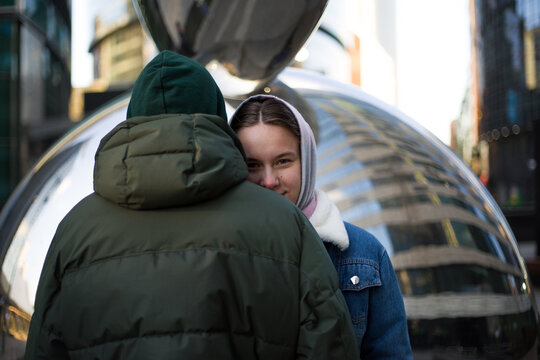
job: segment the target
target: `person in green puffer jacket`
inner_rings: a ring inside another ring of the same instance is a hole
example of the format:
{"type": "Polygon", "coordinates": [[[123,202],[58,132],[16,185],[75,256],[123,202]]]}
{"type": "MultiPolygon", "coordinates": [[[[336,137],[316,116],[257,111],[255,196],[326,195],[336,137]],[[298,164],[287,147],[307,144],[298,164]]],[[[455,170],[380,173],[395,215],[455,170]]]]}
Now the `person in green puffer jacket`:
{"type": "Polygon", "coordinates": [[[338,287],[337,277],[331,261],[315,231],[298,208],[283,196],[246,181],[247,172],[242,145],[227,124],[223,97],[209,73],[195,61],[169,51],[163,51],[146,66],[135,83],[126,119],[103,138],[96,152],[94,174],[94,192],[76,205],[60,223],[48,252],[39,282],[26,350],[26,359],[352,359],[358,357],[353,330],[346,303],[338,287]]]}

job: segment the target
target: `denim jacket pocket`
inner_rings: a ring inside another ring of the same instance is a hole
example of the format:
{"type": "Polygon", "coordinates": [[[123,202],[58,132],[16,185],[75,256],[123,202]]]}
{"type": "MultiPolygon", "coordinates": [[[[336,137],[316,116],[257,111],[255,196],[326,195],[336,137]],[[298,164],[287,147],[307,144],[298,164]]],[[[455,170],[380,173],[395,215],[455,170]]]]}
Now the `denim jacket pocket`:
{"type": "Polygon", "coordinates": [[[382,285],[381,281],[379,268],[378,264],[367,259],[358,259],[341,264],[339,277],[340,281],[340,286],[350,311],[351,317],[356,334],[358,343],[360,344],[366,330],[366,324],[369,307],[369,297],[370,288],[377,287],[382,285]]]}
{"type": "Polygon", "coordinates": [[[381,285],[379,266],[376,262],[366,259],[359,259],[342,264],[340,268],[340,288],[344,291],[360,291],[368,287],[377,286],[381,285]]]}

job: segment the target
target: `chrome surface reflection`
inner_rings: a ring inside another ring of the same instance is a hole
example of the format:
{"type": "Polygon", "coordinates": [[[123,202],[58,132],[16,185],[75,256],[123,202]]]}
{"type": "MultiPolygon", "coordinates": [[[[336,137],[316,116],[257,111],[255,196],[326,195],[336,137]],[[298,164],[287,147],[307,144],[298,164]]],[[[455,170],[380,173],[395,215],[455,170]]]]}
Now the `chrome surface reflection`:
{"type": "MultiPolygon", "coordinates": [[[[342,210],[345,219],[374,233],[386,248],[394,265],[406,306],[410,335],[415,359],[496,359],[537,359],[538,317],[528,277],[514,238],[497,205],[471,172],[456,155],[430,133],[407,117],[354,87],[332,81],[322,76],[299,70],[288,69],[269,85],[271,91],[297,106],[314,128],[318,143],[319,158],[317,186],[323,188],[342,210]]],[[[101,138],[117,123],[123,120],[129,98],[125,97],[86,121],[52,149],[17,190],[0,216],[0,239],[2,248],[1,285],[2,332],[7,346],[0,349],[0,355],[22,355],[29,317],[33,310],[33,300],[42,263],[56,226],[73,205],[91,191],[94,153],[101,138]]],[[[229,115],[240,100],[229,100],[229,115]]]]}
{"type": "Polygon", "coordinates": [[[268,80],[273,78],[290,63],[315,28],[327,4],[327,0],[269,0],[203,0],[199,1],[187,0],[172,1],[164,0],[136,0],[135,4],[139,16],[160,50],[170,49],[190,57],[207,66],[225,94],[231,96],[249,93],[265,84],[268,80]]]}
{"type": "Polygon", "coordinates": [[[319,156],[317,186],[323,188],[338,205],[345,219],[375,234],[387,250],[394,265],[405,304],[415,359],[456,358],[507,358],[512,359],[537,358],[538,315],[526,270],[514,237],[497,205],[472,173],[454,153],[415,123],[388,106],[360,94],[357,88],[340,86],[327,80],[324,91],[306,90],[321,86],[324,79],[317,83],[304,83],[305,90],[297,89],[301,96],[310,104],[316,115],[319,130],[318,143],[319,156]]]}
{"type": "Polygon", "coordinates": [[[129,97],[124,97],[95,116],[89,118],[59,141],[36,165],[32,171],[21,183],[11,196],[0,214],[1,275],[0,280],[0,330],[2,334],[2,346],[0,346],[0,358],[20,359],[23,355],[38,282],[45,257],[53,236],[60,221],[74,205],[93,190],[93,159],[98,145],[103,135],[124,119],[129,97]]]}

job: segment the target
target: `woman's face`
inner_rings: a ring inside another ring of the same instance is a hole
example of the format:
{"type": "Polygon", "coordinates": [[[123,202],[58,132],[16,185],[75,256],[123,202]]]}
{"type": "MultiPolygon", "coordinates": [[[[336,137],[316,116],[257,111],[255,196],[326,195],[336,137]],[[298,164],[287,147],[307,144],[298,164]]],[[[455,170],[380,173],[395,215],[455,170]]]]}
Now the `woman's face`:
{"type": "Polygon", "coordinates": [[[244,147],[246,154],[249,173],[248,180],[254,183],[284,195],[288,199],[296,204],[300,194],[301,184],[301,161],[299,149],[299,140],[288,130],[279,126],[260,123],[256,125],[240,129],[237,134],[244,147]]]}

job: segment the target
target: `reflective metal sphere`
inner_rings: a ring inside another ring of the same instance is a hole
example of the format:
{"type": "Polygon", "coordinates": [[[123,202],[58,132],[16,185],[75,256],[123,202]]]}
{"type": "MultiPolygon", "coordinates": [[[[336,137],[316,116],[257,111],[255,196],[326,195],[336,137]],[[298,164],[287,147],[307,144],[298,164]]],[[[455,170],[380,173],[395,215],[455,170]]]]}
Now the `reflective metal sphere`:
{"type": "MultiPolygon", "coordinates": [[[[159,48],[173,50],[192,57],[207,66],[228,99],[227,111],[232,114],[244,94],[261,91],[262,87],[296,106],[313,128],[318,144],[318,184],[338,205],[345,220],[364,228],[375,235],[385,247],[393,263],[405,303],[414,359],[537,359],[539,318],[528,275],[514,237],[501,211],[470,169],[446,146],[414,121],[351,85],[347,85],[301,70],[285,69],[316,25],[327,0],[265,1],[261,0],[193,1],[137,0],[138,11],[159,48]]],[[[0,214],[0,308],[1,358],[22,357],[42,265],[57,225],[72,207],[92,190],[94,155],[101,138],[124,118],[130,97],[126,95],[87,119],[67,135],[45,155],[15,191],[0,214]]]]}
{"type": "Polygon", "coordinates": [[[229,0],[225,1],[211,0],[180,0],[176,1],[158,0],[137,0],[135,3],[139,16],[160,50],[168,49],[193,58],[208,68],[220,86],[224,94],[230,96],[247,94],[263,86],[289,64],[315,28],[327,4],[327,0],[229,0]]]}
{"type": "MultiPolygon", "coordinates": [[[[298,107],[315,130],[319,154],[317,186],[325,190],[341,210],[345,220],[367,229],[383,243],[394,265],[406,307],[410,335],[415,359],[536,359],[538,348],[538,315],[526,270],[515,240],[500,210],[469,168],[448,148],[423,128],[396,110],[363,93],[359,88],[339,83],[305,71],[288,69],[269,85],[272,93],[284,98],[298,107]]],[[[54,148],[50,150],[15,192],[0,215],[0,245],[2,249],[0,304],[4,321],[4,354],[22,354],[40,272],[50,242],[60,220],[77,202],[92,191],[92,172],[95,152],[101,138],[124,118],[129,95],[87,120],[69,134],[54,148]]],[[[238,101],[228,100],[227,111],[231,114],[238,101]]]]}

